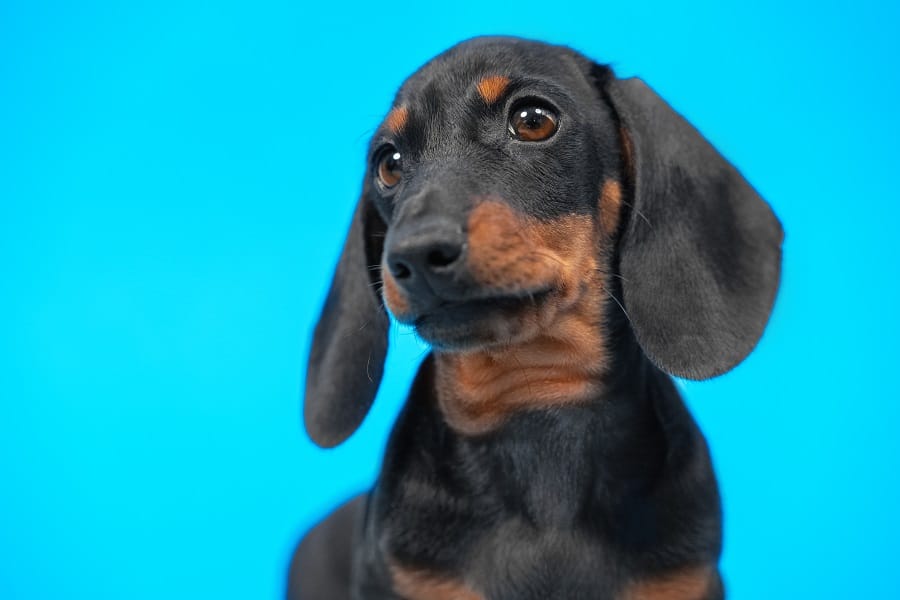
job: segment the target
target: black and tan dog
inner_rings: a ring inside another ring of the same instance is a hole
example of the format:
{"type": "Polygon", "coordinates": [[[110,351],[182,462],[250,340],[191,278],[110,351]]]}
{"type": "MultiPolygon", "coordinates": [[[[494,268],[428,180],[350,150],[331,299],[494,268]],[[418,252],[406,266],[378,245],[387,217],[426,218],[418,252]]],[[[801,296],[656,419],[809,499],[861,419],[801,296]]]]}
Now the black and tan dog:
{"type": "Polygon", "coordinates": [[[381,380],[390,312],[432,345],[392,434],[374,490],[346,504],[308,534],[293,557],[288,594],[296,599],[517,600],[707,600],[725,595],[717,566],[721,545],[720,500],[705,441],[669,375],[705,380],[731,369],[754,348],[768,319],[779,283],[782,230],[771,210],[737,171],[702,136],[639,79],[617,79],[611,70],[565,48],[511,38],[480,38],[460,44],[426,64],[403,85],[393,107],[371,142],[370,163],[350,231],[314,338],[306,387],[305,418],[309,435],[323,447],[342,443],[364,419],[381,380]]]}

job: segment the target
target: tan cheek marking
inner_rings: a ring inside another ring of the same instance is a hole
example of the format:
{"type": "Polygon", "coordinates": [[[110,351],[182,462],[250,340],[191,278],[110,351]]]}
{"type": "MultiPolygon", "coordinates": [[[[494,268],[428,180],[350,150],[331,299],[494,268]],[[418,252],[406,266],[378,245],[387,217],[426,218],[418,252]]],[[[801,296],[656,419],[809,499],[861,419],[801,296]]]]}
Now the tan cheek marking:
{"type": "Polygon", "coordinates": [[[632,583],[624,591],[618,600],[704,600],[709,589],[712,578],[712,569],[708,567],[694,567],[656,579],[632,583]]]}
{"type": "Polygon", "coordinates": [[[383,281],[383,295],[386,305],[395,316],[400,317],[409,312],[410,308],[408,303],[404,294],[400,289],[395,279],[383,263],[381,269],[383,281]]]}
{"type": "Polygon", "coordinates": [[[612,236],[618,230],[622,198],[622,194],[621,185],[615,180],[610,179],[605,181],[602,187],[600,199],[600,218],[603,229],[607,236],[612,236]]]}
{"type": "Polygon", "coordinates": [[[438,353],[437,372],[438,399],[445,419],[455,430],[472,435],[483,433],[496,427],[514,411],[582,402],[594,391],[607,363],[602,332],[602,311],[607,265],[598,261],[598,235],[593,219],[586,215],[568,215],[546,222],[519,214],[503,201],[487,200],[476,206],[469,221],[469,270],[479,283],[495,290],[518,292],[552,287],[552,295],[539,304],[525,304],[519,312],[486,325],[497,339],[510,339],[509,343],[501,348],[455,353],[438,353]]]}
{"type": "Polygon", "coordinates": [[[392,563],[390,568],[392,576],[394,591],[405,600],[485,600],[482,595],[474,591],[462,582],[436,577],[431,574],[404,568],[392,563]]]}
{"type": "Polygon", "coordinates": [[[409,115],[408,110],[405,106],[399,106],[392,109],[387,116],[386,121],[388,128],[395,134],[399,134],[404,128],[408,120],[409,115]]]}
{"type": "Polygon", "coordinates": [[[481,203],[472,210],[468,222],[468,266],[474,278],[484,285],[512,291],[537,287],[554,281],[556,269],[556,264],[561,258],[550,254],[544,255],[535,252],[542,244],[540,233],[535,225],[518,215],[505,202],[489,200],[481,203]]]}
{"type": "Polygon", "coordinates": [[[479,94],[486,103],[491,104],[498,100],[508,86],[510,81],[508,77],[502,76],[489,76],[479,81],[477,85],[477,90],[479,94]]]}
{"type": "Polygon", "coordinates": [[[594,230],[593,219],[588,215],[569,214],[549,221],[542,221],[517,212],[505,202],[498,200],[486,200],[477,205],[471,213],[468,222],[468,249],[467,266],[472,276],[478,283],[498,291],[513,292],[533,291],[546,287],[553,287],[567,297],[577,294],[584,282],[595,279],[597,264],[596,258],[598,243],[594,230]]]}

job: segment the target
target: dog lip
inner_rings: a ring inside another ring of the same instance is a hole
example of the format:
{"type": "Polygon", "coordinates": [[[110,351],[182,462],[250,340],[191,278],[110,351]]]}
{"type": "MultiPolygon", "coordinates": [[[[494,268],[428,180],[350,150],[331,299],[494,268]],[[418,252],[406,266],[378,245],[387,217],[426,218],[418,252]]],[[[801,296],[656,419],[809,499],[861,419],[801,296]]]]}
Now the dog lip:
{"type": "Polygon", "coordinates": [[[505,293],[483,296],[477,296],[462,300],[443,300],[423,311],[406,319],[405,323],[418,327],[430,320],[437,318],[443,313],[462,311],[478,312],[479,310],[504,309],[515,309],[526,303],[538,304],[553,292],[553,287],[547,286],[540,288],[510,293],[505,293]]]}

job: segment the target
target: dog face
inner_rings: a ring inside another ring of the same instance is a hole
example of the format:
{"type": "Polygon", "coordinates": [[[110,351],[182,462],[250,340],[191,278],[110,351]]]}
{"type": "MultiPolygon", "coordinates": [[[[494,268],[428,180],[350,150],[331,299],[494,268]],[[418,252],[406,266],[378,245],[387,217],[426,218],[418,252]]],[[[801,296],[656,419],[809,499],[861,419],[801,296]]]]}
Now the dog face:
{"type": "Polygon", "coordinates": [[[741,361],[758,341],[771,309],[779,279],[781,227],[767,205],[740,175],[707,141],[640,80],[618,80],[610,70],[568,49],[514,38],[480,38],[458,45],[425,65],[402,86],[388,115],[372,139],[362,193],[314,339],[308,372],[305,411],[307,429],[316,442],[329,447],[345,439],[363,420],[380,383],[387,342],[387,309],[441,352],[468,352],[524,342],[556,326],[575,305],[602,321],[601,307],[608,297],[622,307],[645,354],[662,369],[676,375],[700,379],[723,373],[741,361]],[[621,298],[614,298],[606,285],[610,274],[622,279],[621,298]]]}
{"type": "Polygon", "coordinates": [[[384,303],[401,323],[412,325],[420,336],[439,350],[456,351],[520,342],[553,325],[556,316],[579,300],[596,273],[603,180],[618,186],[619,136],[611,110],[603,103],[588,64],[559,49],[549,54],[546,46],[515,41],[482,39],[457,47],[428,64],[403,85],[389,114],[372,140],[369,165],[370,198],[387,230],[380,266],[384,303]]]}

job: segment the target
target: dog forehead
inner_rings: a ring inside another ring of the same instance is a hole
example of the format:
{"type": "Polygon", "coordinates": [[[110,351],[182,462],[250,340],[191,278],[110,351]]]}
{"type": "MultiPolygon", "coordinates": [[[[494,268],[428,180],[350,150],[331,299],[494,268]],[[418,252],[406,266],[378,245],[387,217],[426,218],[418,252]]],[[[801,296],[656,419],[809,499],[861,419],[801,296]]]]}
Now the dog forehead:
{"type": "Polygon", "coordinates": [[[504,80],[525,78],[543,80],[568,88],[574,86],[583,78],[582,64],[588,60],[569,48],[512,37],[479,37],[457,44],[429,61],[407,79],[398,92],[395,105],[404,105],[428,112],[462,102],[474,88],[487,79],[504,80]]]}

